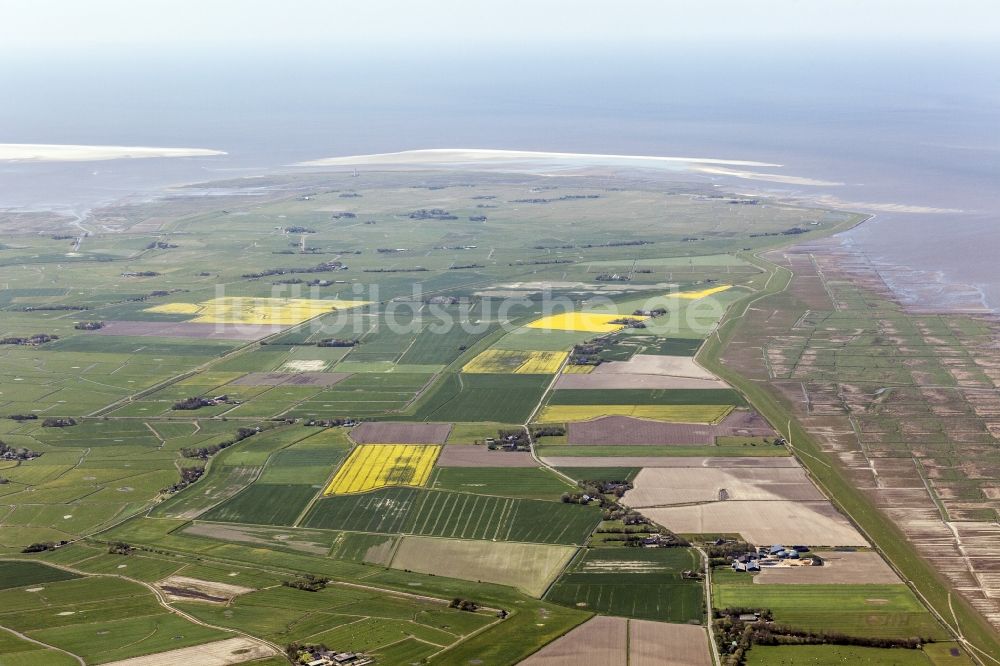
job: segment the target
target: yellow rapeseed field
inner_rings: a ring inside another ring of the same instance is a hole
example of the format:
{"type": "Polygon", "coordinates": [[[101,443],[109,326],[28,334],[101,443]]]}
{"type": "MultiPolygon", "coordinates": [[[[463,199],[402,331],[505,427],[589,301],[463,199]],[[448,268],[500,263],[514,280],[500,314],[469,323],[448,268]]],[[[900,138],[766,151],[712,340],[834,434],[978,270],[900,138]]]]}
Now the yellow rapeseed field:
{"type": "Polygon", "coordinates": [[[726,416],[734,407],[726,405],[550,405],[543,408],[538,421],[545,423],[559,423],[589,420],[603,416],[618,415],[672,422],[695,423],[716,423],[726,416]]]}
{"type": "Polygon", "coordinates": [[[194,303],[167,303],[144,309],[148,312],[167,314],[196,314],[201,311],[201,306],[194,303]]]}
{"type": "MultiPolygon", "coordinates": [[[[621,319],[624,315],[616,314],[604,314],[588,312],[570,312],[561,314],[547,316],[527,324],[528,328],[601,333],[614,332],[624,327],[620,324],[609,323],[615,320],[621,319]]],[[[643,319],[629,314],[629,318],[638,319],[643,319]]]]}
{"type": "Polygon", "coordinates": [[[421,486],[425,484],[440,450],[441,446],[391,444],[358,445],[339,469],[325,490],[324,495],[358,493],[389,486],[421,486]]]}
{"type": "Polygon", "coordinates": [[[486,373],[551,374],[557,372],[568,355],[565,351],[532,351],[489,349],[480,354],[462,368],[462,372],[469,373],[486,373]]]}
{"type": "Polygon", "coordinates": [[[690,300],[697,300],[732,288],[732,285],[720,285],[718,286],[698,291],[688,292],[680,292],[668,294],[668,296],[690,300]]]}
{"type": "Polygon", "coordinates": [[[169,314],[192,314],[198,315],[189,321],[198,323],[269,325],[293,325],[325,313],[366,305],[367,301],[326,300],[312,299],[237,297],[221,297],[197,304],[185,303],[170,303],[158,305],[145,310],[149,312],[169,314]]]}
{"type": "Polygon", "coordinates": [[[572,364],[564,366],[562,373],[565,374],[587,374],[592,373],[596,366],[590,365],[573,365],[572,364]]]}

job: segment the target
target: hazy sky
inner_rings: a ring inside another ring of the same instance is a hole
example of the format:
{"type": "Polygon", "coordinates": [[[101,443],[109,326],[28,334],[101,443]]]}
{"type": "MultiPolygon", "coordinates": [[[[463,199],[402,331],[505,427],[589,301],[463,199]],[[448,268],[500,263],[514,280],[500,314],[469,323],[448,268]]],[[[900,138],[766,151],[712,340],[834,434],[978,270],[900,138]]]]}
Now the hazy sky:
{"type": "Polygon", "coordinates": [[[332,45],[394,44],[411,48],[432,49],[463,42],[486,44],[526,44],[558,40],[563,42],[638,43],[763,41],[775,38],[808,42],[833,40],[879,40],[987,41],[995,38],[1000,19],[1000,3],[995,0],[277,0],[1,0],[0,5],[0,49],[27,54],[36,50],[113,48],[123,46],[155,49],[165,46],[220,48],[253,44],[262,47],[309,48],[332,45]]]}

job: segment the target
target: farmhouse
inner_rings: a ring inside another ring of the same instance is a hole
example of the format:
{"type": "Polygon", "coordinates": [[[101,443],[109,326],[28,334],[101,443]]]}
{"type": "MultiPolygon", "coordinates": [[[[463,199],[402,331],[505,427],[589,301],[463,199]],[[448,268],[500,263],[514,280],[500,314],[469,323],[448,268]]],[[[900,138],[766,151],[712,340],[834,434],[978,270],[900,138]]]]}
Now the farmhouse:
{"type": "Polygon", "coordinates": [[[376,663],[372,658],[368,657],[362,653],[344,652],[339,653],[329,650],[312,651],[308,656],[310,660],[306,662],[307,666],[365,666],[376,663]]]}

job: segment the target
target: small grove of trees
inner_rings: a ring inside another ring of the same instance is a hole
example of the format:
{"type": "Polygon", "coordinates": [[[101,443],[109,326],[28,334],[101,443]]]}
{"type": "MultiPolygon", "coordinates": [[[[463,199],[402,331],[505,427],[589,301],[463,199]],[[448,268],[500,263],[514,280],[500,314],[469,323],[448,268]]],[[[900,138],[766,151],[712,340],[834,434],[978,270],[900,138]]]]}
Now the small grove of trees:
{"type": "Polygon", "coordinates": [[[192,467],[184,467],[180,469],[181,477],[179,481],[166,488],[162,489],[161,492],[166,493],[176,493],[197,481],[204,473],[204,467],[194,466],[192,467]]]}
{"type": "Polygon", "coordinates": [[[774,624],[772,612],[766,608],[749,608],[731,607],[714,611],[715,633],[724,666],[742,666],[745,662],[746,654],[753,645],[812,645],[821,644],[844,645],[883,648],[919,649],[922,645],[933,641],[923,637],[895,638],[854,636],[835,632],[809,632],[774,624]]]}
{"type": "Polygon", "coordinates": [[[42,427],[69,427],[77,425],[77,421],[71,417],[62,417],[60,418],[54,417],[45,418],[42,424],[42,427]]]}
{"type": "Polygon", "coordinates": [[[515,430],[498,430],[497,438],[492,441],[487,441],[488,449],[494,449],[502,448],[512,450],[525,451],[530,449],[529,435],[524,429],[517,429],[515,430]]]}
{"type": "Polygon", "coordinates": [[[617,499],[622,497],[626,491],[633,487],[630,481],[619,480],[583,480],[578,482],[581,489],[579,491],[563,493],[562,502],[586,504],[593,500],[597,500],[603,507],[609,508],[617,505],[617,499]]]}
{"type": "Polygon", "coordinates": [[[288,659],[294,663],[305,663],[312,660],[313,653],[324,653],[329,652],[329,648],[324,643],[316,644],[307,644],[296,642],[288,643],[285,649],[285,653],[288,659]]]}
{"type": "Polygon", "coordinates": [[[35,346],[59,339],[59,336],[50,334],[40,333],[29,336],[15,336],[0,338],[0,345],[20,345],[35,346]]]}
{"type": "Polygon", "coordinates": [[[181,449],[181,456],[188,458],[193,458],[206,459],[214,455],[220,451],[260,432],[261,428],[258,426],[254,428],[240,427],[232,439],[209,446],[197,447],[188,447],[181,449]]]}
{"type": "Polygon", "coordinates": [[[541,426],[537,427],[532,430],[532,437],[536,438],[551,436],[561,436],[566,434],[566,427],[555,425],[549,426],[541,426]]]}
{"type": "Polygon", "coordinates": [[[195,396],[176,401],[171,409],[175,409],[179,411],[195,409],[200,409],[203,407],[209,407],[220,404],[232,404],[227,395],[223,395],[216,398],[207,398],[203,396],[195,396]]]}
{"type": "Polygon", "coordinates": [[[68,543],[68,541],[62,540],[57,543],[51,542],[39,542],[31,544],[22,549],[21,553],[36,553],[54,550],[68,543]]]}
{"type": "Polygon", "coordinates": [[[16,460],[21,461],[35,459],[43,454],[23,447],[11,447],[0,439],[0,459],[7,460],[16,460]]]}
{"type": "Polygon", "coordinates": [[[337,418],[325,419],[310,419],[304,422],[304,426],[332,427],[351,426],[361,422],[361,419],[357,419],[348,417],[335,417],[337,418]]]}
{"type": "Polygon", "coordinates": [[[283,581],[281,585],[305,591],[316,592],[324,589],[330,581],[329,578],[317,576],[312,574],[305,574],[296,579],[283,581]]]}
{"type": "Polygon", "coordinates": [[[118,541],[109,543],[108,550],[108,554],[126,555],[130,555],[134,549],[129,543],[118,541]]]}
{"type": "Polygon", "coordinates": [[[38,420],[38,414],[12,414],[7,417],[12,420],[17,421],[38,420]]]}
{"type": "Polygon", "coordinates": [[[598,339],[575,345],[572,348],[568,362],[571,365],[591,365],[595,366],[600,365],[603,361],[600,355],[605,348],[604,340],[598,339]]]}
{"type": "Polygon", "coordinates": [[[353,347],[359,345],[360,341],[357,339],[350,339],[328,338],[329,339],[324,339],[317,342],[317,347],[353,347]]]}
{"type": "Polygon", "coordinates": [[[74,326],[75,329],[80,330],[98,330],[104,327],[105,323],[102,321],[84,321],[82,322],[77,322],[74,326]]]}
{"type": "Polygon", "coordinates": [[[241,277],[248,279],[257,279],[270,276],[292,274],[306,274],[346,270],[348,269],[341,261],[332,261],[324,262],[313,267],[301,268],[277,268],[267,269],[257,272],[243,274],[241,277]]]}
{"type": "Polygon", "coordinates": [[[479,609],[479,605],[473,601],[456,597],[450,602],[449,607],[464,611],[475,612],[479,609]]]}

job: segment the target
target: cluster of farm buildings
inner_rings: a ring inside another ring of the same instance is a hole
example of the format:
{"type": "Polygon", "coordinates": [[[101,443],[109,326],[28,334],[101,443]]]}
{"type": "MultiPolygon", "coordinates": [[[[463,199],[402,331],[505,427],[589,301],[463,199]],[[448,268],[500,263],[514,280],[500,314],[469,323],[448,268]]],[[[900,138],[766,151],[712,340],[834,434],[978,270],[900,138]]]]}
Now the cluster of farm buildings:
{"type": "Polygon", "coordinates": [[[362,653],[346,652],[342,652],[338,653],[330,650],[313,651],[309,656],[311,658],[306,662],[307,666],[367,666],[375,663],[375,660],[362,653]]]}
{"type": "Polygon", "coordinates": [[[769,547],[765,546],[758,547],[756,551],[747,553],[734,558],[731,565],[734,571],[757,572],[763,567],[770,567],[793,563],[802,566],[813,566],[822,565],[822,560],[815,556],[803,557],[803,553],[809,553],[809,548],[801,545],[788,547],[781,544],[775,544],[769,547]]]}

